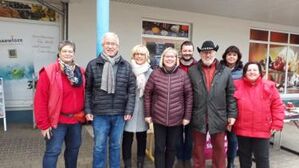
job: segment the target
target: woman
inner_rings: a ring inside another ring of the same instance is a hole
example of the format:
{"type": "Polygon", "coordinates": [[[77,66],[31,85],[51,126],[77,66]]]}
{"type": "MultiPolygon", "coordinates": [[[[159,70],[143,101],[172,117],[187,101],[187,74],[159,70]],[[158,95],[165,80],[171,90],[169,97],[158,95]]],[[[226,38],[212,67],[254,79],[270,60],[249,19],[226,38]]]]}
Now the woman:
{"type": "Polygon", "coordinates": [[[239,149],[238,151],[241,168],[250,168],[252,164],[252,154],[253,152],[256,164],[256,168],[269,168],[269,140],[272,134],[277,131],[281,131],[283,126],[284,112],[284,107],[278,91],[275,86],[275,83],[262,79],[262,69],[260,64],[255,62],[249,62],[244,66],[243,73],[243,78],[235,81],[236,90],[234,94],[237,101],[238,109],[239,110],[237,120],[233,129],[238,138],[238,143],[239,149]]]}
{"type": "MultiPolygon", "coordinates": [[[[221,63],[231,69],[231,73],[233,80],[240,79],[242,76],[243,68],[243,64],[241,60],[242,56],[242,55],[238,47],[234,46],[229,46],[225,51],[222,57],[221,63]]],[[[231,129],[228,131],[227,132],[228,147],[227,154],[227,168],[233,168],[235,167],[234,162],[237,152],[238,144],[237,140],[237,136],[232,132],[231,133],[231,129]]]]}
{"type": "Polygon", "coordinates": [[[191,85],[189,77],[182,69],[178,68],[179,63],[178,58],[178,52],[172,48],[167,48],[162,52],[159,68],[155,69],[149,78],[145,88],[144,96],[145,120],[149,123],[153,122],[154,129],[155,153],[154,152],[155,160],[155,168],[172,168],[174,162],[176,151],[176,139],[180,134],[180,128],[182,124],[185,125],[189,124],[191,116],[193,98],[191,85]]]}
{"type": "Polygon", "coordinates": [[[238,47],[234,46],[229,46],[225,51],[222,57],[221,63],[225,65],[226,66],[231,69],[232,78],[235,79],[233,80],[240,79],[242,76],[243,68],[243,64],[241,60],[242,59],[242,55],[238,47]]]}
{"type": "Polygon", "coordinates": [[[145,154],[146,144],[146,138],[148,126],[145,122],[144,117],[144,111],[143,98],[144,90],[146,82],[150,75],[152,71],[150,67],[149,60],[149,52],[147,48],[143,45],[136,45],[132,50],[132,55],[131,59],[132,69],[136,77],[137,83],[136,95],[135,102],[135,106],[132,118],[126,122],[123,135],[122,150],[123,157],[125,168],[131,168],[131,151],[134,133],[136,133],[137,145],[137,168],[143,168],[145,154]]]}
{"type": "Polygon", "coordinates": [[[75,50],[75,44],[70,41],[61,41],[58,46],[59,56],[56,62],[41,69],[39,73],[39,79],[37,85],[34,101],[34,110],[36,123],[46,141],[46,150],[43,159],[43,168],[52,168],[56,167],[58,157],[62,147],[64,141],[65,143],[65,149],[64,156],[66,168],[77,168],[77,159],[81,142],[81,125],[77,118],[80,115],[84,117],[83,107],[84,109],[84,91],[85,83],[84,70],[74,62],[75,50]]]}

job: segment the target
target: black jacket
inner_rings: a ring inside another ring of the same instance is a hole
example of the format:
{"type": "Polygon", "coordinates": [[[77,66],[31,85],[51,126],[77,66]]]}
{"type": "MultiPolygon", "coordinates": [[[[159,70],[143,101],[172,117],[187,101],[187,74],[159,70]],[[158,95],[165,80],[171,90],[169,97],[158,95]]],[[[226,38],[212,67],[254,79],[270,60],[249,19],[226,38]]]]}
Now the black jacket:
{"type": "Polygon", "coordinates": [[[115,94],[109,94],[105,91],[101,90],[101,82],[103,69],[105,61],[101,56],[92,60],[88,64],[86,70],[85,105],[85,113],[89,114],[98,115],[107,115],[128,114],[132,114],[134,110],[135,98],[136,80],[134,75],[132,71],[131,65],[125,60],[121,57],[119,63],[118,61],[117,66],[115,89],[115,94]]]}
{"type": "Polygon", "coordinates": [[[192,66],[189,70],[189,74],[193,88],[193,108],[191,124],[192,124],[192,128],[200,132],[205,133],[207,132],[207,124],[210,135],[211,134],[222,132],[226,130],[227,122],[227,118],[237,118],[237,113],[236,102],[233,96],[234,92],[234,86],[233,81],[231,76],[231,72],[228,68],[221,64],[217,60],[215,74],[212,82],[210,92],[207,91],[205,81],[206,80],[202,70],[201,63],[192,66]]]}

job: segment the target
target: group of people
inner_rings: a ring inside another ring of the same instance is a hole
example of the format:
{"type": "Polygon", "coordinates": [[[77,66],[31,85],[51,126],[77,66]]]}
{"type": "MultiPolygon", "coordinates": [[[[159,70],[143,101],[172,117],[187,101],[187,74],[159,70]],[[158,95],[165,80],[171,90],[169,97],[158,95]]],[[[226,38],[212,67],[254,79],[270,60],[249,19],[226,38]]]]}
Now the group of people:
{"type": "Polygon", "coordinates": [[[253,153],[257,168],[269,168],[269,140],[273,132],[282,130],[284,114],[284,107],[274,83],[263,79],[261,66],[255,62],[247,62],[243,68],[241,51],[234,45],[227,48],[220,61],[215,57],[219,47],[211,41],[204,41],[201,48],[197,47],[200,57],[198,63],[194,58],[194,47],[191,41],[183,42],[179,52],[173,48],[166,48],[161,55],[161,59],[156,69],[151,68],[149,50],[143,45],[137,45],[132,49],[131,64],[119,54],[119,38],[115,33],[109,32],[104,35],[102,42],[103,50],[98,57],[90,61],[85,70],[75,62],[75,44],[68,40],[60,42],[58,48],[59,54],[56,62],[44,67],[40,71],[34,101],[34,110],[36,123],[46,141],[46,147],[43,162],[43,168],[55,168],[64,141],[65,145],[64,157],[66,168],[75,168],[81,143],[81,131],[82,125],[77,116],[83,113],[87,121],[92,121],[94,136],[93,161],[93,168],[104,168],[108,159],[110,168],[121,168],[121,153],[125,168],[132,168],[132,144],[135,133],[137,141],[137,162],[133,167],[143,168],[144,163],[148,125],[153,123],[155,148],[154,153],[156,168],[188,167],[205,168],[205,155],[206,135],[210,134],[213,148],[212,161],[213,168],[233,168],[235,158],[238,153],[241,168],[251,168],[253,153]],[[228,149],[226,155],[225,146],[225,135],[228,139],[228,149]]]}

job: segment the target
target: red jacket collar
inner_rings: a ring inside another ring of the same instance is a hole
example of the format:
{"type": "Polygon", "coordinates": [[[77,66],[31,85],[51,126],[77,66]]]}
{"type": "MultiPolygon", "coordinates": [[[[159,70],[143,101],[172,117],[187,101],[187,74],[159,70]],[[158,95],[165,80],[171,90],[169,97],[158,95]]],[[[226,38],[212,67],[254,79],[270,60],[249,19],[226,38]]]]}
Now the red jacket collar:
{"type": "Polygon", "coordinates": [[[257,80],[253,82],[254,81],[251,81],[245,77],[243,77],[244,82],[248,85],[249,85],[253,86],[258,84],[258,82],[259,84],[262,79],[261,76],[260,77],[259,76],[257,80]]]}

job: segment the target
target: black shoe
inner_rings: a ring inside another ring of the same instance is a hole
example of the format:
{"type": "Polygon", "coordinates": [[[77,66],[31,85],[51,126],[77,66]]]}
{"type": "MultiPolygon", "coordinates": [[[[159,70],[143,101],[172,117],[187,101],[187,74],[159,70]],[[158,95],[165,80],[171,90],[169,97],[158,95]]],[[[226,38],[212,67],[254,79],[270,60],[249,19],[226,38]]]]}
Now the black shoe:
{"type": "Polygon", "coordinates": [[[184,167],[187,168],[192,168],[192,165],[191,160],[185,160],[184,163],[184,167]]]}
{"type": "Polygon", "coordinates": [[[227,168],[235,168],[234,161],[236,159],[232,158],[229,158],[228,156],[227,161],[227,168]]]}
{"type": "Polygon", "coordinates": [[[144,166],[144,157],[137,157],[137,168],[143,168],[144,166]]]}
{"type": "Polygon", "coordinates": [[[129,160],[124,160],[124,168],[132,168],[131,159],[127,159],[129,160]]]}
{"type": "Polygon", "coordinates": [[[228,163],[227,168],[235,168],[235,165],[232,163],[228,163]]]}
{"type": "Polygon", "coordinates": [[[182,160],[178,160],[180,159],[176,160],[176,164],[175,164],[174,168],[184,168],[184,161],[182,160]]]}

